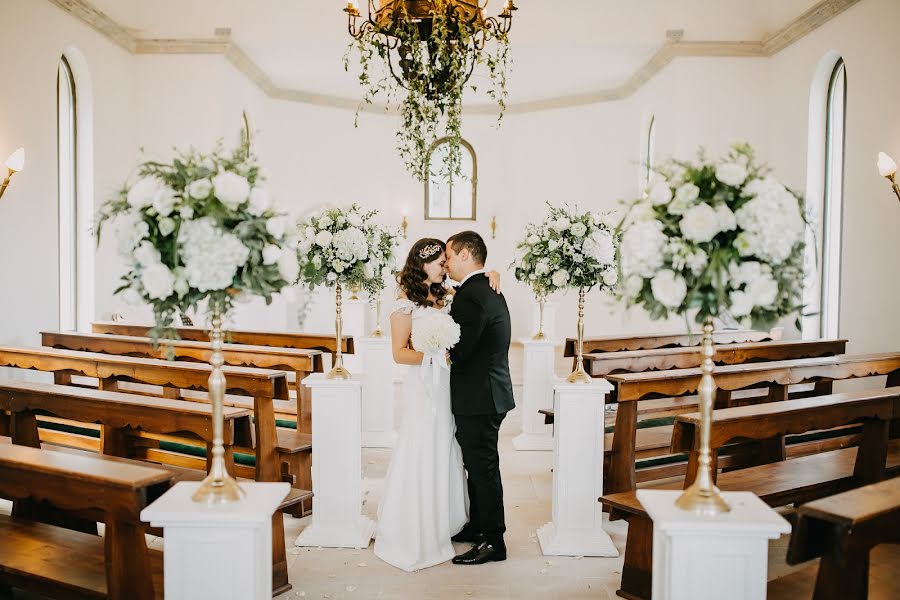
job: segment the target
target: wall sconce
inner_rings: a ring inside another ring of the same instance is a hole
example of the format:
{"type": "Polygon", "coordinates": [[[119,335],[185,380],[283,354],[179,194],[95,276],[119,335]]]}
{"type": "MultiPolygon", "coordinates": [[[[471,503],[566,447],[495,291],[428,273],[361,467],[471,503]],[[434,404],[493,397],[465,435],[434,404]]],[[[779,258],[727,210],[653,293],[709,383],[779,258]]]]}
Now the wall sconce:
{"type": "Polygon", "coordinates": [[[494,215],[490,224],[490,226],[492,234],[492,239],[496,239],[496,235],[497,225],[496,216],[494,215]]]}
{"type": "Polygon", "coordinates": [[[408,210],[405,206],[402,211],[402,216],[401,227],[403,238],[407,240],[408,220],[407,214],[408,210]]]}
{"type": "Polygon", "coordinates": [[[25,162],[25,153],[23,148],[19,148],[8,158],[5,164],[7,171],[7,175],[0,185],[0,197],[1,199],[8,186],[13,175],[19,171],[23,170],[25,162]]]}

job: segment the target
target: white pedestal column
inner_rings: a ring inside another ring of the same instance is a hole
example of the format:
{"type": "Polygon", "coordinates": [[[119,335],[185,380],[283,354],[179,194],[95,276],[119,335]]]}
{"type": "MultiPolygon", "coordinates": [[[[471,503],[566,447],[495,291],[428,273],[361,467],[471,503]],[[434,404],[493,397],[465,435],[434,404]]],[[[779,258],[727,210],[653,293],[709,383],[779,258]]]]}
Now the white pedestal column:
{"type": "MultiPolygon", "coordinates": [[[[368,310],[368,302],[362,298],[358,300],[352,300],[348,299],[353,293],[346,289],[344,290],[345,298],[342,309],[343,319],[343,334],[352,336],[355,342],[362,339],[368,335],[369,331],[366,330],[366,314],[368,310]]],[[[343,354],[345,367],[353,373],[360,373],[362,368],[362,362],[358,354],[343,354]]]]}
{"type": "Polygon", "coordinates": [[[300,535],[295,542],[297,546],[366,548],[374,533],[376,523],[362,515],[361,454],[361,383],[358,375],[347,381],[326,379],[324,374],[318,373],[303,379],[303,384],[312,389],[312,428],[313,450],[312,478],[314,495],[312,522],[300,535]]]}
{"type": "Polygon", "coordinates": [[[523,372],[523,401],[521,409],[522,413],[522,432],[512,440],[514,448],[521,451],[532,450],[553,450],[553,432],[552,425],[545,424],[544,415],[537,411],[553,408],[554,385],[557,383],[554,371],[555,351],[558,343],[551,340],[535,340],[527,338],[520,340],[524,347],[523,372]]]}
{"type": "Polygon", "coordinates": [[[169,600],[194,600],[200,598],[213,598],[227,600],[264,600],[272,597],[272,516],[291,488],[288,483],[240,483],[246,494],[245,500],[230,504],[209,506],[195,502],[190,498],[199,486],[200,482],[183,482],[177,484],[155,502],[142,511],[141,520],[165,529],[164,545],[165,597],[169,600]]]}
{"type": "Polygon", "coordinates": [[[588,384],[559,384],[554,387],[554,408],[555,418],[552,520],[538,530],[538,538],[544,555],[615,557],[619,554],[611,539],[602,527],[602,507],[598,500],[602,493],[602,479],[604,444],[604,407],[605,395],[612,387],[601,379],[588,384]]]}
{"type": "Polygon", "coordinates": [[[791,532],[790,524],[751,492],[735,492],[722,494],[731,507],[730,513],[712,516],[701,516],[679,509],[674,503],[681,491],[637,490],[637,497],[654,523],[653,547],[652,594],[653,600],[764,600],[766,596],[768,553],[768,540],[791,532]]]}
{"type": "Polygon", "coordinates": [[[397,434],[394,428],[394,413],[393,409],[394,391],[394,367],[391,338],[367,338],[357,340],[356,347],[361,360],[362,402],[362,446],[368,448],[392,448],[396,439],[397,434]]]}

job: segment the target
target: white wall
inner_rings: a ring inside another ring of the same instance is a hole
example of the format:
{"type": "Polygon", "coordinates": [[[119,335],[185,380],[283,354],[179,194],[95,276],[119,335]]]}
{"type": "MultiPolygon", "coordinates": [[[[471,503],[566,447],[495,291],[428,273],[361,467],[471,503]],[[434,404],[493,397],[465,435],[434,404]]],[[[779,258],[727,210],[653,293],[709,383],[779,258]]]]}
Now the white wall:
{"type": "MultiPolygon", "coordinates": [[[[900,331],[891,301],[900,290],[889,269],[900,248],[896,232],[900,208],[874,170],[874,154],[880,149],[900,155],[900,116],[894,109],[900,86],[885,65],[900,49],[890,25],[900,21],[900,4],[889,0],[864,0],[818,31],[771,59],[678,59],[632,97],[624,101],[507,117],[499,131],[491,117],[465,117],[463,135],[474,145],[479,161],[478,222],[470,226],[488,238],[490,267],[503,271],[516,336],[528,334],[531,319],[530,296],[506,268],[525,224],[542,216],[545,202],[575,204],[593,210],[614,210],[617,200],[638,194],[641,131],[649,111],[657,115],[656,155],[692,156],[700,144],[716,154],[737,138],[751,141],[786,183],[801,190],[805,187],[806,133],[809,86],[818,59],[832,47],[845,55],[850,87],[848,127],[842,335],[850,337],[854,352],[890,348],[900,331]],[[491,240],[488,223],[497,215],[497,240],[491,240]]],[[[204,148],[220,137],[233,144],[241,124],[240,111],[247,108],[258,133],[254,146],[270,173],[270,188],[282,206],[297,215],[324,204],[358,203],[381,210],[384,222],[399,224],[404,206],[410,213],[409,242],[426,235],[444,238],[469,224],[423,221],[423,187],[406,174],[393,146],[397,117],[365,114],[355,130],[352,112],[268,99],[219,56],[130,56],[45,1],[3,0],[5,12],[14,12],[19,26],[0,39],[0,48],[8,57],[17,43],[26,49],[15,54],[29,58],[12,64],[6,81],[15,92],[0,96],[0,155],[22,144],[29,148],[29,168],[17,177],[0,206],[4,284],[17,290],[0,298],[2,343],[20,343],[41,327],[53,326],[56,314],[54,65],[62,48],[73,41],[82,48],[94,72],[97,203],[124,181],[138,160],[137,146],[164,156],[173,145],[188,142],[204,148]],[[42,30],[41,43],[32,32],[42,30]]],[[[640,310],[627,313],[596,292],[591,294],[587,314],[587,334],[609,334],[683,327],[683,322],[651,323],[640,310]]],[[[111,244],[103,244],[97,256],[97,316],[104,317],[122,305],[109,296],[120,274],[111,244]]],[[[273,308],[243,307],[237,320],[242,324],[275,328],[294,326],[291,303],[279,300],[273,308]]],[[[558,333],[573,333],[575,293],[559,299],[558,333]]],[[[328,331],[332,326],[325,298],[306,329],[328,331]]]]}

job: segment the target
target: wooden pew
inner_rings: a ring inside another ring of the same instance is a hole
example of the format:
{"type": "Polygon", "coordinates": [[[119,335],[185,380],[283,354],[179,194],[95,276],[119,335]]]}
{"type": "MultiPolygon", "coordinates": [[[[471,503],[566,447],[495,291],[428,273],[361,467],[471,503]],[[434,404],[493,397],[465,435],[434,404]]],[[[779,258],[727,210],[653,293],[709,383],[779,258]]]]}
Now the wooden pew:
{"type": "MultiPolygon", "coordinates": [[[[821,557],[815,582],[813,600],[864,599],[869,596],[870,551],[878,544],[900,544],[900,478],[894,478],[805,504],[799,508],[788,551],[787,563],[793,565],[821,557]]],[[[896,577],[896,563],[892,571],[884,574],[888,577],[896,577]]],[[[779,582],[772,582],[771,589],[780,587],[779,582]]],[[[795,579],[793,573],[784,579],[795,579]]]]}
{"type": "MultiPolygon", "coordinates": [[[[315,349],[334,354],[337,350],[336,335],[242,330],[228,330],[225,335],[228,343],[301,349],[315,349]]],[[[138,337],[146,337],[151,326],[146,324],[131,324],[116,322],[99,321],[92,324],[92,332],[102,334],[114,334],[138,337]]],[[[194,326],[184,327],[173,328],[182,340],[199,341],[209,341],[209,335],[206,329],[194,326]]],[[[354,354],[354,344],[352,336],[342,336],[342,354],[354,354]]]]}
{"type": "MultiPolygon", "coordinates": [[[[717,484],[724,491],[753,491],[772,507],[804,502],[881,480],[885,476],[900,473],[900,440],[887,441],[888,428],[896,408],[900,410],[900,387],[784,401],[773,404],[715,410],[712,431],[723,430],[714,443],[719,448],[735,439],[746,440],[771,439],[788,434],[837,427],[861,420],[864,425],[859,448],[851,447],[720,473],[717,484]]],[[[626,518],[629,524],[620,595],[627,598],[650,598],[652,558],[652,523],[637,498],[634,490],[616,493],[605,493],[600,502],[611,509],[611,518],[626,518]]],[[[654,483],[643,489],[676,489],[685,487],[691,481],[687,478],[681,481],[654,483]]],[[[697,414],[679,418],[680,427],[695,429],[699,418],[697,414]]],[[[686,441],[696,437],[686,431],[678,435],[676,450],[682,450],[686,441]]]]}
{"type": "MultiPolygon", "coordinates": [[[[211,406],[200,403],[53,384],[26,382],[0,382],[0,411],[9,411],[11,415],[10,436],[14,444],[40,448],[37,416],[49,414],[56,417],[86,423],[95,423],[103,426],[99,450],[101,454],[128,458],[134,455],[128,441],[128,433],[140,431],[162,434],[190,434],[207,444],[207,466],[211,457],[210,451],[213,439],[211,406]]],[[[226,465],[230,473],[234,474],[234,449],[236,442],[251,446],[251,410],[225,406],[223,435],[226,465]]],[[[157,454],[150,453],[143,456],[149,459],[158,458],[157,454]]]]}
{"type": "MultiPolygon", "coordinates": [[[[718,390],[717,406],[727,407],[731,402],[731,392],[751,388],[768,388],[768,401],[787,400],[789,385],[816,382],[820,385],[830,386],[831,381],[882,375],[888,375],[887,386],[900,385],[900,352],[882,354],[852,355],[723,366],[717,368],[714,375],[718,390]]],[[[634,490],[636,485],[635,462],[638,404],[648,399],[677,397],[696,393],[702,374],[699,368],[666,371],[607,375],[606,379],[615,387],[609,398],[618,402],[612,446],[608,458],[608,467],[604,473],[604,490],[608,493],[634,490]]]]}
{"type": "Polygon", "coordinates": [[[63,508],[82,511],[105,523],[104,538],[29,520],[25,510],[15,510],[16,517],[0,517],[0,585],[12,586],[43,595],[68,598],[109,598],[115,600],[149,600],[163,597],[161,553],[147,548],[139,512],[169,486],[173,476],[169,471],[145,465],[138,465],[6,444],[0,446],[0,496],[14,500],[18,506],[44,502],[63,508]]]}
{"type": "MultiPolygon", "coordinates": [[[[42,345],[56,348],[99,353],[162,359],[172,356],[176,359],[209,363],[211,356],[211,344],[207,341],[179,341],[154,344],[150,338],[95,333],[89,334],[74,332],[42,332],[42,345]]],[[[296,408],[288,414],[298,419],[298,430],[311,434],[311,408],[306,387],[300,383],[308,374],[324,371],[321,351],[315,350],[241,344],[224,344],[222,353],[226,365],[292,371],[296,377],[296,408]]],[[[276,412],[283,413],[284,408],[277,408],[276,412]]]]}
{"type": "MultiPolygon", "coordinates": [[[[303,503],[308,499],[311,486],[311,436],[292,430],[278,430],[275,425],[273,403],[275,398],[288,399],[287,377],[285,372],[237,367],[224,367],[227,383],[227,391],[252,397],[255,440],[253,451],[256,457],[255,477],[257,481],[290,481],[295,489],[289,502],[298,515],[304,510],[303,503]]],[[[0,348],[0,366],[14,367],[52,372],[61,380],[77,375],[98,378],[102,390],[117,391],[119,381],[161,386],[169,388],[206,391],[211,367],[201,363],[177,362],[97,354],[49,348],[0,348]]],[[[276,593],[289,589],[282,513],[277,511],[273,517],[273,585],[276,593]]],[[[162,460],[167,457],[156,452],[154,460],[162,460]]]]}
{"type": "MultiPolygon", "coordinates": [[[[663,333],[623,336],[606,336],[586,338],[583,343],[583,350],[585,354],[592,353],[641,350],[671,347],[694,346],[700,346],[702,334],[698,332],[685,333],[681,332],[663,333]]],[[[714,332],[714,343],[720,345],[738,343],[774,341],[781,340],[783,332],[782,328],[776,328],[768,332],[749,330],[718,330],[714,332]]],[[[567,338],[564,348],[564,357],[576,357],[577,338],[567,338]]]]}
{"type": "MultiPolygon", "coordinates": [[[[584,355],[584,368],[592,377],[601,378],[614,373],[632,373],[692,368],[697,367],[703,358],[700,347],[677,347],[634,351],[608,352],[584,355]]],[[[820,357],[844,354],[846,350],[847,340],[843,339],[825,340],[815,340],[738,343],[716,346],[714,360],[717,365],[726,365],[820,357]]]]}

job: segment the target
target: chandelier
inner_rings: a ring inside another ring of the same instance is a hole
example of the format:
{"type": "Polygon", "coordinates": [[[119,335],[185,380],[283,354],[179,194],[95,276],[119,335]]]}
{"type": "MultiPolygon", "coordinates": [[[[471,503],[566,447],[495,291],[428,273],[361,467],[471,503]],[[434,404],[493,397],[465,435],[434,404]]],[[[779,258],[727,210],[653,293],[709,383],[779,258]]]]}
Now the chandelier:
{"type": "Polygon", "coordinates": [[[348,14],[348,31],[355,40],[376,36],[382,39],[386,62],[393,78],[407,90],[414,86],[430,97],[438,97],[454,89],[460,89],[469,79],[478,61],[478,54],[491,39],[504,39],[511,28],[513,12],[518,10],[513,0],[506,0],[498,17],[484,17],[484,6],[479,5],[478,0],[381,0],[376,4],[375,0],[368,0],[368,16],[360,22],[362,16],[359,10],[357,0],[349,0],[343,11],[348,14]],[[427,53],[432,66],[426,81],[422,81],[423,75],[420,69],[415,69],[412,44],[421,44],[427,53]],[[434,35],[439,20],[443,23],[441,35],[434,35]],[[452,62],[464,64],[463,69],[449,67],[452,62]]]}

